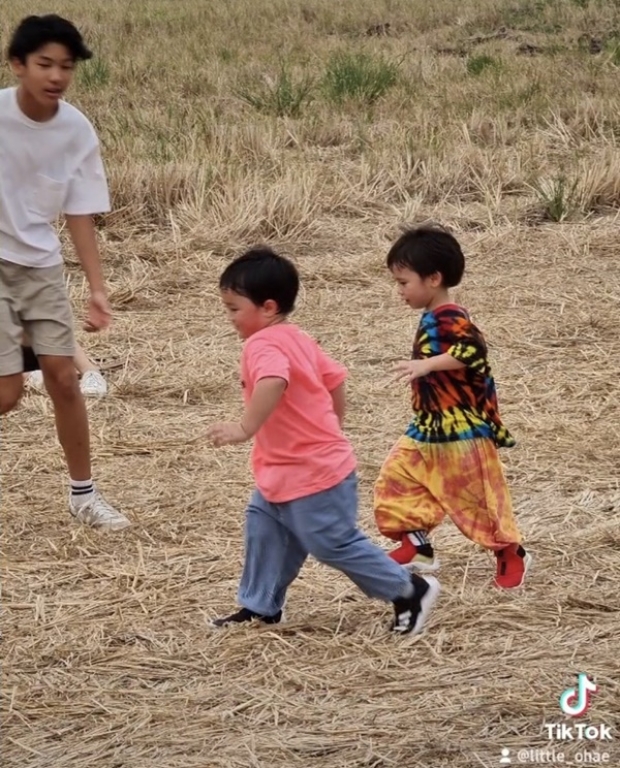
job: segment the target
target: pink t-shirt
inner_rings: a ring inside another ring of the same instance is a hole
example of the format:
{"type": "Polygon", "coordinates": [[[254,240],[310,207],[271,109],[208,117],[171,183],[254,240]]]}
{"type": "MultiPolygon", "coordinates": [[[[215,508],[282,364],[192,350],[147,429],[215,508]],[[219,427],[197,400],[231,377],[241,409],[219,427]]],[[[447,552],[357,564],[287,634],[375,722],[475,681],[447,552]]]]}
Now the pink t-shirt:
{"type": "Polygon", "coordinates": [[[285,379],[287,386],[276,408],[255,435],[252,453],[252,465],[256,486],[267,500],[273,503],[283,503],[329,489],[344,480],[356,467],[356,459],[351,445],[343,433],[334,410],[330,393],[347,379],[347,371],[323,352],[315,340],[293,324],[283,323],[268,327],[252,335],[245,341],[241,361],[241,371],[244,400],[248,402],[258,381],[269,376],[285,379]]]}

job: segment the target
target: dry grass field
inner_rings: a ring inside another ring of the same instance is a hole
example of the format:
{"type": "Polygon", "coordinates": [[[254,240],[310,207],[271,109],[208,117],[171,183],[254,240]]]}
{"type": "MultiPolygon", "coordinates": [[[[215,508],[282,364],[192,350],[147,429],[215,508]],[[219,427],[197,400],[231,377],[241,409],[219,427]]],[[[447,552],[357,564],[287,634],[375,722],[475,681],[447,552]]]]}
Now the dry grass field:
{"type": "MultiPolygon", "coordinates": [[[[79,339],[104,364],[111,395],[90,407],[96,477],[101,488],[135,523],[126,533],[102,534],[72,524],[66,507],[66,478],[47,396],[30,393],[2,425],[2,768],[456,768],[498,766],[502,750],[555,748],[574,766],[582,748],[609,752],[607,766],[620,766],[620,384],[620,246],[620,6],[611,0],[270,0],[109,0],[89,6],[86,0],[14,0],[1,10],[2,46],[15,21],[30,12],[60,11],[80,24],[98,55],[78,72],[70,99],[90,116],[101,135],[115,208],[99,225],[115,320],[108,334],[79,339]],[[360,458],[362,526],[375,538],[370,489],[386,452],[410,418],[405,387],[385,385],[392,362],[407,357],[417,318],[399,304],[383,263],[399,225],[431,218],[450,226],[464,245],[469,266],[456,298],[467,304],[489,339],[504,419],[520,443],[504,456],[521,527],[535,559],[530,580],[519,594],[498,594],[491,585],[494,563],[447,523],[437,534],[443,594],[425,635],[404,641],[385,632],[391,609],[363,598],[343,577],[309,561],[290,593],[286,626],[212,633],[204,620],[234,607],[241,562],[243,509],[251,487],[247,446],[215,452],[202,437],[210,422],[241,413],[237,366],[240,345],[218,304],[217,275],[233,254],[256,242],[268,242],[296,259],[305,284],[295,319],[350,368],[348,433],[360,458]],[[549,742],[543,723],[566,722],[557,700],[581,671],[594,676],[600,686],[585,721],[616,728],[611,743],[549,742]]],[[[70,247],[65,254],[76,314],[81,314],[86,289],[70,247]]],[[[0,86],[12,82],[4,68],[0,86]]]]}

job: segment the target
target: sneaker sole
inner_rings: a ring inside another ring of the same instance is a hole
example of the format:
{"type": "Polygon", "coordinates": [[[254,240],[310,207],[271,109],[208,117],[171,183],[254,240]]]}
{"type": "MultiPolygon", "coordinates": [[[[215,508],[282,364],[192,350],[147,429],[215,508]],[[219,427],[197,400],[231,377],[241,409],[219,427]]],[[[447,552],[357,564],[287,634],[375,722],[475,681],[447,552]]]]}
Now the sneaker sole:
{"type": "Polygon", "coordinates": [[[107,392],[96,391],[92,390],[80,390],[83,396],[88,398],[99,399],[107,396],[107,392]]]}
{"type": "Polygon", "coordinates": [[[98,530],[103,530],[116,531],[123,530],[131,526],[131,522],[127,519],[113,523],[93,525],[80,519],[73,511],[69,512],[74,521],[82,525],[98,530]]]}
{"type": "Polygon", "coordinates": [[[206,622],[208,628],[216,631],[220,631],[234,626],[238,626],[247,625],[245,626],[259,625],[262,627],[276,627],[286,623],[286,616],[283,611],[280,621],[276,623],[268,624],[257,619],[251,621],[241,622],[231,622],[221,625],[215,624],[215,620],[211,619],[206,622]]]}
{"type": "Polygon", "coordinates": [[[416,622],[411,630],[398,629],[394,628],[391,630],[403,636],[410,637],[421,633],[428,618],[439,596],[441,589],[439,581],[434,576],[423,576],[422,578],[427,582],[428,589],[424,596],[420,601],[420,610],[416,622]]]}
{"type": "Polygon", "coordinates": [[[420,602],[421,608],[418,618],[412,630],[409,634],[413,635],[418,634],[422,631],[427,620],[439,596],[441,589],[439,581],[432,576],[424,577],[429,587],[426,593],[420,602]]]}
{"type": "Polygon", "coordinates": [[[432,563],[428,563],[418,562],[413,561],[405,565],[406,568],[409,572],[421,574],[429,573],[433,573],[437,572],[440,568],[440,561],[436,558],[432,563]]]}
{"type": "Polygon", "coordinates": [[[532,555],[527,551],[524,558],[524,569],[520,583],[510,587],[505,587],[497,583],[496,581],[494,582],[496,587],[505,591],[509,591],[518,589],[524,585],[525,579],[533,561],[532,555]]]}
{"type": "Polygon", "coordinates": [[[127,521],[116,523],[98,526],[96,527],[104,530],[117,531],[124,530],[131,527],[131,523],[128,519],[127,521]]]}

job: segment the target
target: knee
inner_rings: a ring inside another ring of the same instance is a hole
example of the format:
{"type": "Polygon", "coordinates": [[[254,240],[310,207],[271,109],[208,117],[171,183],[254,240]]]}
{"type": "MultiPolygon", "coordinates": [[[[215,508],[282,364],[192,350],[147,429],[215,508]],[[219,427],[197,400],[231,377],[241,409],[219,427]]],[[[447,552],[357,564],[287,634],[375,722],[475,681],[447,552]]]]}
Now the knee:
{"type": "Polygon", "coordinates": [[[77,373],[71,361],[68,365],[56,366],[50,369],[44,370],[44,378],[47,391],[54,400],[71,401],[80,397],[79,383],[77,373]]]}
{"type": "Polygon", "coordinates": [[[308,548],[311,555],[318,561],[328,565],[336,565],[344,559],[346,559],[352,545],[354,546],[361,539],[365,538],[361,531],[353,529],[345,532],[337,538],[327,537],[313,537],[308,543],[308,548]]]}
{"type": "Polygon", "coordinates": [[[22,378],[20,374],[15,382],[5,383],[0,387],[0,415],[4,415],[14,409],[20,401],[23,390],[22,378]]]}
{"type": "Polygon", "coordinates": [[[338,560],[338,549],[326,542],[313,542],[309,550],[310,555],[315,558],[319,562],[328,565],[338,560]]]}

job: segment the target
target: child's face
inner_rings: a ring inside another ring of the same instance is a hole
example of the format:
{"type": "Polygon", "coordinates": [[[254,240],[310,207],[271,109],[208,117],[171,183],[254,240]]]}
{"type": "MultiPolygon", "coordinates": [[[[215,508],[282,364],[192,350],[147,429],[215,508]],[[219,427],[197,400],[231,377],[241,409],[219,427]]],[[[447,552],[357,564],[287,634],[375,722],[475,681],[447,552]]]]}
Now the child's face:
{"type": "Polygon", "coordinates": [[[274,323],[278,316],[278,308],[276,303],[270,300],[263,305],[256,305],[248,298],[229,290],[225,290],[220,293],[227,311],[229,319],[241,337],[245,340],[255,333],[274,323]]]}
{"type": "Polygon", "coordinates": [[[429,307],[433,302],[437,293],[441,288],[441,275],[438,273],[425,278],[421,277],[418,273],[406,267],[396,266],[390,270],[399,288],[399,293],[402,299],[413,309],[423,309],[429,307]]]}
{"type": "Polygon", "coordinates": [[[71,82],[75,67],[75,63],[69,51],[64,45],[57,43],[48,43],[27,56],[25,64],[15,59],[10,62],[15,76],[19,79],[21,87],[32,100],[43,109],[55,112],[59,101],[65,93],[71,82]]]}

